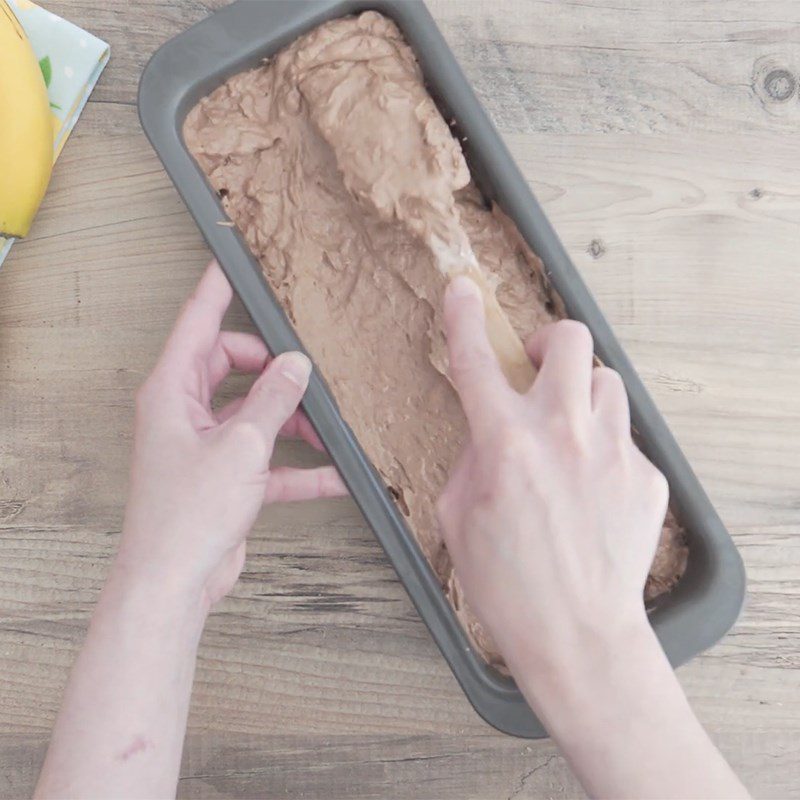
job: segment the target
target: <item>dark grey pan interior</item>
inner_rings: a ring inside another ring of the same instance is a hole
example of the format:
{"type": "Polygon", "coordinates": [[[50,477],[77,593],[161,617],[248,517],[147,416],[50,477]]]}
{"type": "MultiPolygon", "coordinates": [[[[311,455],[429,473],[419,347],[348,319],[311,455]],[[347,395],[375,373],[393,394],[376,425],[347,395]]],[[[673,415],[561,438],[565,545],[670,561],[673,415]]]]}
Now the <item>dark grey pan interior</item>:
{"type": "MultiPolygon", "coordinates": [[[[144,71],[139,88],[139,110],[143,129],[269,348],[276,353],[303,346],[262,275],[261,269],[236,230],[216,223],[227,218],[216,195],[183,144],[181,130],[186,113],[201,98],[233,74],[253,66],[322,21],[371,8],[395,19],[420,61],[431,93],[447,118],[454,118],[458,135],[467,137],[466,155],[480,188],[510,215],[535,252],[539,254],[570,315],[590,326],[599,358],[621,373],[629,394],[633,421],[641,436],[642,448],[668,477],[674,508],[689,532],[690,557],[687,572],[675,590],[651,613],[651,622],[672,665],[679,665],[715,643],[734,624],[744,600],[745,578],[741,558],[709,500],[505,146],[473,92],[424,4],[415,0],[239,0],[172,39],[157,51],[144,71]]],[[[315,370],[303,406],[470,702],[486,722],[507,733],[528,738],[547,735],[514,684],[486,665],[475,653],[391,497],[340,414],[323,378],[315,370]]]]}

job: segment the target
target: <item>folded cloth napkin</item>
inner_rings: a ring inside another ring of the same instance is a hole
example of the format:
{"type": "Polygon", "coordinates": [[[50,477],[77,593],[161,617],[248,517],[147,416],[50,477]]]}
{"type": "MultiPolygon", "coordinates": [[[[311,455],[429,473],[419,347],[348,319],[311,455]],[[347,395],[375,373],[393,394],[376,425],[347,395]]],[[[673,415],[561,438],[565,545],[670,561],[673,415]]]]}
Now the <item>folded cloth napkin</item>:
{"type": "MultiPolygon", "coordinates": [[[[109,58],[110,49],[108,44],[67,21],[38,6],[29,0],[9,0],[38,58],[49,94],[54,128],[54,162],[60,153],[109,58]]],[[[0,266],[7,254],[14,240],[0,237],[0,266]]]]}

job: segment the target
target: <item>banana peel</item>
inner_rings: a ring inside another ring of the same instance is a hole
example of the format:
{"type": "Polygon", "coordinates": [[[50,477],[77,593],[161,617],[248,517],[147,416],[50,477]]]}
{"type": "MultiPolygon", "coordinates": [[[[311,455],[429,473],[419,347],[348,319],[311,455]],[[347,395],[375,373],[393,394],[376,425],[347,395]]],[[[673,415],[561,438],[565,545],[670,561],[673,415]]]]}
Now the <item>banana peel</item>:
{"type": "Polygon", "coordinates": [[[47,91],[40,67],[26,34],[7,1],[0,0],[0,236],[23,237],[27,235],[48,186],[53,165],[53,124],[47,91]]]}

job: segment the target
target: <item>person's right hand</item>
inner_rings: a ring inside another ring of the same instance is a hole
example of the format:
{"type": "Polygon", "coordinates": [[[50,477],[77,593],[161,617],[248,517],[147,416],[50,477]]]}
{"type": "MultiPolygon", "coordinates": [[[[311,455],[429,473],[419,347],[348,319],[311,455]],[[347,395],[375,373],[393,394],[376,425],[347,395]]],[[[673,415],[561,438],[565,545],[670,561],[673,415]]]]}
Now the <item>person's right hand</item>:
{"type": "Polygon", "coordinates": [[[475,284],[466,277],[454,279],[445,296],[445,312],[451,375],[469,422],[470,438],[437,507],[444,536],[467,603],[491,634],[525,698],[564,753],[590,797],[681,798],[747,798],[747,792],[697,721],[646,617],[642,593],[669,499],[666,480],[632,442],[627,397],[620,376],[608,368],[593,368],[593,342],[586,326],[566,320],[541,328],[527,347],[539,374],[526,395],[517,394],[506,381],[486,335],[482,298],[475,284]]]}
{"type": "Polygon", "coordinates": [[[619,645],[631,631],[647,625],[642,596],[645,580],[654,555],[668,500],[667,481],[632,442],[627,396],[620,376],[610,368],[593,368],[593,341],[584,324],[567,319],[542,328],[527,347],[539,374],[529,392],[522,396],[509,387],[486,337],[482,299],[473,281],[459,276],[447,287],[445,311],[451,380],[458,391],[469,423],[471,437],[440,499],[438,509],[444,537],[467,602],[494,639],[512,671],[553,671],[609,636],[619,645]]]}

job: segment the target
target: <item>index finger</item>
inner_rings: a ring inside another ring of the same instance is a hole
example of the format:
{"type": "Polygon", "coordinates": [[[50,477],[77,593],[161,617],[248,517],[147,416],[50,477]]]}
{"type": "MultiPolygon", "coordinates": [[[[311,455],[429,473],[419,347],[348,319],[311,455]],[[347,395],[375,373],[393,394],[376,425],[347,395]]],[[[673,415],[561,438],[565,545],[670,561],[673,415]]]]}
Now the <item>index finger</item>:
{"type": "Polygon", "coordinates": [[[473,433],[490,425],[497,415],[498,405],[511,391],[488,338],[483,301],[478,285],[465,275],[455,276],[446,289],[444,304],[444,318],[449,358],[449,376],[458,394],[473,433]]]}
{"type": "Polygon", "coordinates": [[[197,287],[184,306],[166,344],[162,358],[170,369],[180,370],[209,357],[216,344],[223,318],[232,298],[232,290],[229,283],[218,263],[214,259],[208,266],[197,287]]]}

